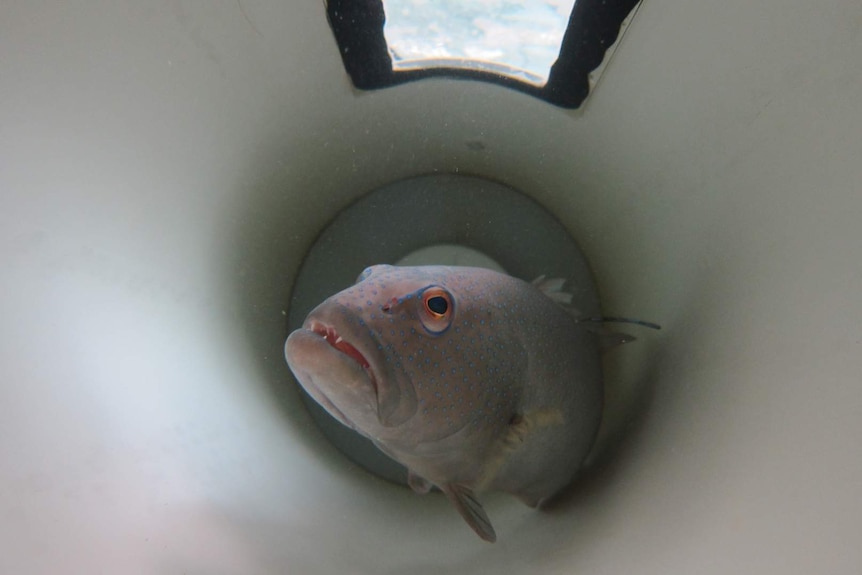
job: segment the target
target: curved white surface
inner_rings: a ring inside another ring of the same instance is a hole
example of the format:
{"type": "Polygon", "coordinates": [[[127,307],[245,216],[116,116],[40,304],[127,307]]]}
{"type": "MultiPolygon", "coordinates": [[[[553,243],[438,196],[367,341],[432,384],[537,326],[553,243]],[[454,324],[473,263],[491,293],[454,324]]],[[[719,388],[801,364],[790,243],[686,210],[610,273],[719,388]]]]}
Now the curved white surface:
{"type": "Polygon", "coordinates": [[[7,573],[574,573],[852,573],[862,567],[862,461],[858,456],[862,425],[862,265],[862,107],[862,8],[856,1],[646,2],[583,113],[573,115],[511,91],[466,82],[430,81],[375,93],[353,93],[318,2],[231,1],[215,2],[10,2],[0,3],[0,572],[7,573]],[[538,513],[491,498],[499,544],[478,542],[440,498],[415,496],[355,470],[322,441],[294,396],[282,356],[285,305],[300,258],[327,220],[359,194],[401,177],[434,171],[472,173],[498,179],[531,195],[561,218],[592,260],[607,310],[659,321],[666,329],[618,355],[610,376],[637,383],[645,405],[619,451],[557,512],[538,513]]]}

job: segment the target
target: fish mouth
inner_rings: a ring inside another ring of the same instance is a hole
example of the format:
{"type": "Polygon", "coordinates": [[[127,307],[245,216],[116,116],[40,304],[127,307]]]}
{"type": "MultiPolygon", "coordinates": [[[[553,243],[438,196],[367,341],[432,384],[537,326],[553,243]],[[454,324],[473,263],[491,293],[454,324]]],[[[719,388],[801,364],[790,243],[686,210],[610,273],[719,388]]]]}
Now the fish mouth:
{"type": "Polygon", "coordinates": [[[370,362],[367,359],[356,347],[345,340],[333,326],[325,324],[316,320],[311,320],[305,328],[320,336],[334,349],[350,358],[366,371],[366,372],[376,392],[377,388],[376,380],[370,366],[370,362]]]}

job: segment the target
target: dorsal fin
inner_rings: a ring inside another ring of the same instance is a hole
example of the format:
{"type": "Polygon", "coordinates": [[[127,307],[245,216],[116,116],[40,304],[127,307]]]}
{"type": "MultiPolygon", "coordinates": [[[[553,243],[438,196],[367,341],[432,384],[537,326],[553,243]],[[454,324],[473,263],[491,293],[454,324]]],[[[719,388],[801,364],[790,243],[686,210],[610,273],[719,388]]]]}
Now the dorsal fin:
{"type": "Polygon", "coordinates": [[[496,534],[487,515],[482,506],[476,498],[472,490],[462,484],[453,483],[445,484],[441,487],[443,491],[459,513],[473,530],[484,540],[492,543],[496,541],[496,534]]]}
{"type": "Polygon", "coordinates": [[[554,301],[561,304],[570,304],[573,297],[571,293],[561,291],[566,280],[562,278],[547,278],[543,274],[532,281],[531,283],[543,292],[547,296],[554,301]]]}
{"type": "Polygon", "coordinates": [[[548,278],[544,275],[541,275],[530,282],[551,299],[557,303],[567,312],[575,318],[577,324],[593,324],[584,327],[596,336],[600,351],[604,352],[620,345],[634,341],[635,337],[628,334],[611,331],[598,324],[611,323],[627,323],[658,330],[662,328],[657,324],[641,320],[621,317],[607,317],[603,316],[591,317],[584,317],[580,311],[571,306],[573,294],[561,291],[566,280],[562,278],[548,278]]]}

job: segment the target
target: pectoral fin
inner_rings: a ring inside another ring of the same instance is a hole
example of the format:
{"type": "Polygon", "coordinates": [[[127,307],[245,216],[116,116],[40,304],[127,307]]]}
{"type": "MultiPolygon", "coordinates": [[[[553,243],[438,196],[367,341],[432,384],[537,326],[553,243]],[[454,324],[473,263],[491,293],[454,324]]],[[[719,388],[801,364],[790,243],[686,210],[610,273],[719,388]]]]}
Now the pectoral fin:
{"type": "Polygon", "coordinates": [[[496,534],[486,513],[482,506],[478,501],[470,488],[460,484],[446,484],[441,487],[443,491],[459,513],[473,530],[484,540],[492,543],[496,541],[496,534]]]}
{"type": "Polygon", "coordinates": [[[426,494],[432,489],[433,485],[429,481],[413,472],[412,470],[408,470],[408,484],[413,491],[419,494],[426,494]]]}

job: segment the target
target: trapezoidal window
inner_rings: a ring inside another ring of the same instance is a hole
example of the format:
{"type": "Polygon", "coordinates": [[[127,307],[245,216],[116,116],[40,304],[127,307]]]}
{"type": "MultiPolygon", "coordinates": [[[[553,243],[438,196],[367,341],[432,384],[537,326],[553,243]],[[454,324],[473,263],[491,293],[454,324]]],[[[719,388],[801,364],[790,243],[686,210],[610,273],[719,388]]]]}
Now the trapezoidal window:
{"type": "Polygon", "coordinates": [[[564,108],[577,108],[583,103],[598,78],[598,73],[640,0],[327,0],[326,5],[328,18],[338,44],[346,70],[355,87],[366,90],[380,89],[419,79],[443,76],[491,82],[524,92],[564,108]]]}

